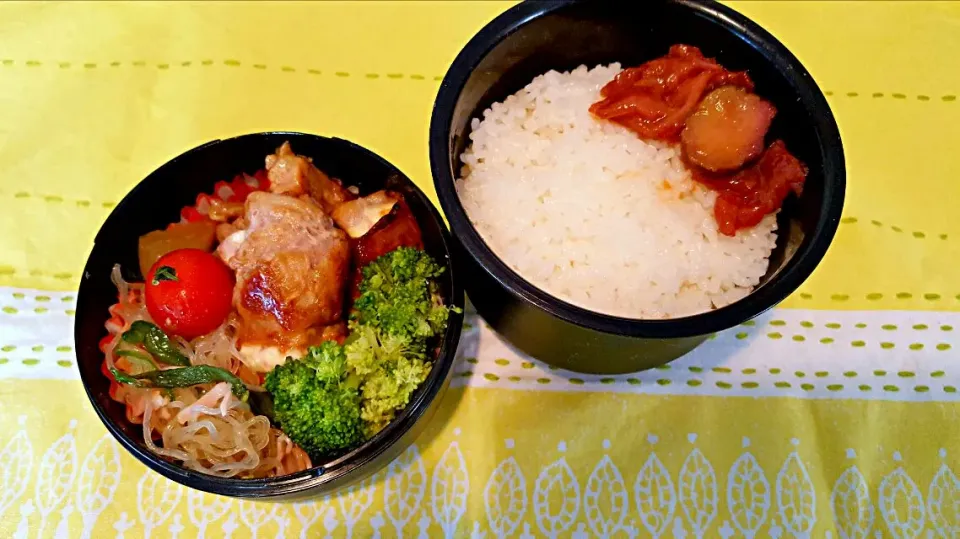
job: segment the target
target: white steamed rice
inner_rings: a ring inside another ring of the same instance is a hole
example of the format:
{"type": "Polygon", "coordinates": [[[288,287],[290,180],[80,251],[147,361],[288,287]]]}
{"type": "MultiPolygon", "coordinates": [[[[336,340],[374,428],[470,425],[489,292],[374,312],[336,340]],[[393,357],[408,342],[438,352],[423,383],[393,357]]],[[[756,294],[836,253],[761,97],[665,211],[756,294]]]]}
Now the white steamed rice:
{"type": "Polygon", "coordinates": [[[729,304],[748,294],[768,268],[768,258],[775,244],[776,216],[768,214],[758,226],[729,237],[720,234],[712,212],[716,194],[695,183],[681,161],[678,147],[642,140],[624,127],[592,117],[587,108],[599,98],[599,90],[620,71],[619,63],[589,69],[583,66],[565,74],[552,71],[537,77],[522,90],[484,111],[482,120],[472,120],[471,144],[463,154],[463,177],[455,184],[468,216],[493,252],[525,279],[553,296],[594,311],[632,318],[672,318],[698,313],[729,304]]]}

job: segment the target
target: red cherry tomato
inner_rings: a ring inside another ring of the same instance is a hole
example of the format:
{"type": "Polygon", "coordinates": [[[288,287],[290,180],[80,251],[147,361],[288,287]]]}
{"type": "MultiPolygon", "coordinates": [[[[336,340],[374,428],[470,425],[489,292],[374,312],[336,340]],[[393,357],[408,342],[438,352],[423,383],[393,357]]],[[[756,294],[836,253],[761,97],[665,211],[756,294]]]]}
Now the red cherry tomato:
{"type": "Polygon", "coordinates": [[[145,300],[148,312],[160,328],[167,333],[190,339],[209,333],[221,325],[231,311],[234,276],[230,269],[218,258],[200,249],[179,249],[170,252],[158,259],[145,277],[145,300]]]}

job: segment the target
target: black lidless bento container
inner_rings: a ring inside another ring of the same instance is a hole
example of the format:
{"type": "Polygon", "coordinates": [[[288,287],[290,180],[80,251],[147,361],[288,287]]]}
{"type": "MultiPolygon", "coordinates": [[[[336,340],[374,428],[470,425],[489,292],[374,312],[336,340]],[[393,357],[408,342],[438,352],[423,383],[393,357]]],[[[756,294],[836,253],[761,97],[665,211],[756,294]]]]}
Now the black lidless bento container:
{"type": "Polygon", "coordinates": [[[104,358],[97,343],[106,335],[104,324],[109,317],[108,308],[117,301],[117,290],[109,278],[113,264],[120,263],[127,280],[140,280],[137,259],[138,236],[179,221],[181,208],[193,205],[198,194],[212,192],[215,182],[231,180],[242,172],[251,174],[264,167],[264,158],[288,140],[296,153],[310,157],[321,170],[366,194],[386,187],[402,193],[419,224],[427,252],[447,269],[437,281],[445,304],[462,308],[464,297],[458,269],[454,267],[450,251],[451,240],[440,215],[427,198],[404,174],[376,154],[345,140],[291,132],[257,133],[208,143],[174,158],[141,181],[116,207],[98,232],[80,284],[75,329],[76,352],[81,378],[94,409],[111,434],[141,462],[167,478],[187,486],[217,494],[245,498],[293,499],[325,494],[369,476],[401,453],[416,437],[439,406],[440,397],[446,390],[462,327],[462,313],[452,313],[431,372],[406,407],[387,428],[356,449],[330,462],[315,462],[312,469],[286,476],[262,479],[240,479],[220,478],[193,471],[156,456],[145,447],[140,426],[126,421],[124,406],[109,398],[109,381],[100,370],[104,358]]]}
{"type": "Polygon", "coordinates": [[[837,125],[823,94],[804,67],[778,40],[741,14],[714,2],[686,0],[612,1],[563,1],[525,2],[510,9],[483,28],[459,53],[441,84],[433,110],[430,131],[430,160],[437,192],[454,237],[456,255],[462,265],[467,292],[477,310],[495,330],[522,351],[560,368],[589,373],[623,373],[659,366],[692,350],[712,333],[735,326],[775,306],[800,286],[822,259],[835,234],[843,206],[845,183],[844,157],[837,125]],[[755,291],[734,304],[698,315],[669,320],[636,320],[600,314],[560,301],[525,281],[495,255],[472,226],[460,202],[454,184],[461,168],[460,156],[469,142],[470,122],[490,106],[522,88],[540,73],[615,62],[632,67],[667,53],[671,44],[692,44],[730,70],[747,70],[756,84],[756,91],[779,109],[767,139],[783,138],[789,150],[811,168],[801,198],[790,197],[778,217],[779,237],[768,271],[755,291]]]}

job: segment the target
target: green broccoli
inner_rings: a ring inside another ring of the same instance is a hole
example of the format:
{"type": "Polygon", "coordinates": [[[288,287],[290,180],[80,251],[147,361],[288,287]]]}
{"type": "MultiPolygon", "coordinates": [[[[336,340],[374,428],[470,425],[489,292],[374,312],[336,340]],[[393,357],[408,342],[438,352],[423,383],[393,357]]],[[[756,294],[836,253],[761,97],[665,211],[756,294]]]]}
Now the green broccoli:
{"type": "Polygon", "coordinates": [[[428,340],[444,332],[450,310],[443,305],[434,281],[444,270],[422,250],[403,247],[381,256],[362,269],[363,278],[359,286],[360,296],[355,303],[350,326],[351,333],[345,345],[348,367],[361,378],[362,417],[368,426],[368,435],[378,432],[394,417],[395,412],[408,404],[411,395],[426,378],[432,367],[428,353],[428,340]]]}
{"type": "Polygon", "coordinates": [[[354,305],[353,322],[373,327],[388,335],[407,338],[411,341],[423,341],[443,331],[449,313],[436,292],[433,279],[442,274],[443,268],[439,266],[423,250],[401,247],[377,258],[361,270],[363,278],[359,286],[360,295],[354,305]]]}
{"type": "Polygon", "coordinates": [[[345,346],[346,361],[352,371],[362,379],[362,398],[361,417],[367,424],[367,434],[372,435],[378,432],[392,420],[396,411],[406,406],[411,395],[426,378],[432,367],[426,356],[424,345],[411,342],[408,337],[397,337],[382,333],[372,327],[364,325],[355,325],[345,346]]]}
{"type": "Polygon", "coordinates": [[[314,459],[330,456],[359,444],[365,437],[364,424],[360,415],[359,379],[348,374],[344,349],[335,342],[330,341],[311,348],[303,359],[289,359],[266,376],[265,387],[272,397],[274,418],[284,432],[314,459]]]}
{"type": "Polygon", "coordinates": [[[428,350],[428,341],[445,330],[449,309],[444,306],[433,281],[443,270],[422,250],[401,247],[380,257],[362,269],[363,278],[359,286],[360,296],[355,303],[350,322],[350,335],[344,347],[330,341],[312,349],[300,360],[290,359],[267,375],[265,386],[273,400],[273,416],[279,427],[315,460],[355,446],[387,425],[398,410],[406,406],[412,394],[427,377],[432,367],[428,350]]]}

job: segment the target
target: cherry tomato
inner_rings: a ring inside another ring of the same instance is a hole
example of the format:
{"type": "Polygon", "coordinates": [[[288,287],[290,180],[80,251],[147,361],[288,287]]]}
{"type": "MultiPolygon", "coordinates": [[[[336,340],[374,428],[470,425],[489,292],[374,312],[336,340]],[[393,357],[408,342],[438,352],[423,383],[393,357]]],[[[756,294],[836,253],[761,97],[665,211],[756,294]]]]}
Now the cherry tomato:
{"type": "Polygon", "coordinates": [[[145,277],[145,300],[148,312],[160,328],[169,334],[191,339],[209,333],[221,325],[231,311],[234,276],[230,269],[217,257],[201,249],[177,249],[160,257],[145,277]]]}

